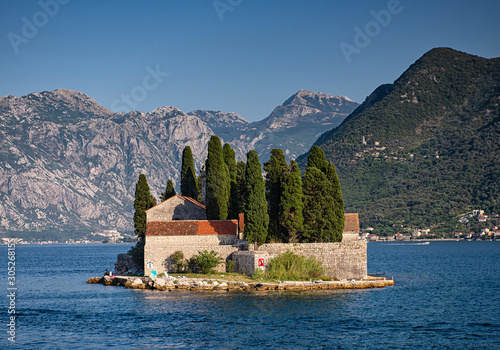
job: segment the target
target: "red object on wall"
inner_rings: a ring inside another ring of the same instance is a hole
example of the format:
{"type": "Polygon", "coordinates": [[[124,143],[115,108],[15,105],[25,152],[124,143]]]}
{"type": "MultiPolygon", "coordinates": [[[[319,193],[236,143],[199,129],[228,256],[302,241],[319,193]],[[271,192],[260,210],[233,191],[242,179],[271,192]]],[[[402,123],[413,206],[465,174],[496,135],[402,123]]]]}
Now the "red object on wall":
{"type": "Polygon", "coordinates": [[[261,258],[258,260],[259,266],[264,266],[264,260],[265,259],[261,258]]]}

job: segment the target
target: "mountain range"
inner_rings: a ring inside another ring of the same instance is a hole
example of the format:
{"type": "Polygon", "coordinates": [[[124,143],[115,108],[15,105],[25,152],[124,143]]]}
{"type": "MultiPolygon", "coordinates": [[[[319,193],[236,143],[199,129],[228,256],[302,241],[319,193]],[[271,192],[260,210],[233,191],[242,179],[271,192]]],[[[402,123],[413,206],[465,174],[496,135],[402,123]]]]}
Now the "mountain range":
{"type": "MultiPolygon", "coordinates": [[[[380,232],[395,233],[401,226],[433,228],[435,232],[443,231],[450,233],[468,229],[458,224],[457,216],[474,209],[481,209],[490,214],[500,212],[500,58],[487,59],[446,48],[438,48],[429,51],[408,68],[394,83],[380,86],[338,127],[322,135],[315,144],[323,148],[329,161],[335,163],[341,182],[347,211],[359,212],[362,226],[375,226],[380,232]]],[[[304,167],[307,154],[298,159],[304,167]]]]}
{"type": "Polygon", "coordinates": [[[140,173],[146,173],[154,197],[158,197],[170,178],[178,185],[181,153],[186,144],[192,148],[196,169],[200,169],[206,157],[206,147],[210,136],[216,134],[234,147],[238,159],[243,160],[249,149],[257,149],[262,162],[267,161],[271,148],[282,148],[289,159],[297,158],[301,168],[305,167],[308,149],[315,144],[323,148],[328,159],[336,166],[341,182],[347,212],[358,212],[362,227],[373,226],[381,233],[395,233],[401,226],[427,228],[449,232],[469,228],[458,225],[457,217],[473,209],[481,209],[490,214],[498,214],[500,191],[500,58],[487,59],[446,48],[438,48],[429,51],[408,68],[394,83],[381,85],[360,105],[348,98],[301,90],[274,109],[266,119],[251,123],[236,113],[197,110],[186,113],[174,107],[162,107],[150,112],[113,113],[83,93],[63,89],[30,94],[22,97],[6,96],[0,98],[0,235],[51,237],[115,228],[124,232],[132,231],[134,186],[140,173]]]}
{"type": "Polygon", "coordinates": [[[268,159],[270,149],[279,147],[292,159],[307,151],[320,134],[340,124],[359,104],[346,97],[301,90],[292,96],[262,121],[251,123],[236,113],[198,110],[186,113],[174,107],[162,107],[149,112],[112,113],[84,93],[63,89],[18,97],[9,95],[0,98],[0,235],[47,238],[115,228],[123,232],[133,231],[133,205],[135,185],[140,173],[146,174],[153,195],[157,197],[164,189],[169,178],[178,184],[182,149],[188,145],[192,148],[196,168],[200,169],[205,160],[209,137],[215,134],[233,146],[239,159],[243,160],[250,149],[258,150],[262,163],[268,159]]]}

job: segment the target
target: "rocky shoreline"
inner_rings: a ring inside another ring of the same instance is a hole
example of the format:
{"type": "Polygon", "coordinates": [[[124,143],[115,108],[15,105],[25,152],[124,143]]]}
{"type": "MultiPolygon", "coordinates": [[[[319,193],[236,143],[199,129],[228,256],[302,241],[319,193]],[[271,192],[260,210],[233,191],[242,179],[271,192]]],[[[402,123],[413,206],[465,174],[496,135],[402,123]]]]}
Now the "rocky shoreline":
{"type": "Polygon", "coordinates": [[[163,291],[179,290],[202,291],[266,291],[314,290],[337,289],[356,289],[381,288],[394,285],[394,280],[385,278],[368,276],[370,277],[361,280],[321,281],[284,281],[279,283],[263,282],[253,282],[229,281],[218,279],[189,278],[183,277],[178,278],[170,276],[168,277],[155,277],[106,276],[102,277],[92,277],[86,283],[93,284],[102,284],[108,286],[123,286],[127,288],[138,289],[151,289],[163,291]]]}

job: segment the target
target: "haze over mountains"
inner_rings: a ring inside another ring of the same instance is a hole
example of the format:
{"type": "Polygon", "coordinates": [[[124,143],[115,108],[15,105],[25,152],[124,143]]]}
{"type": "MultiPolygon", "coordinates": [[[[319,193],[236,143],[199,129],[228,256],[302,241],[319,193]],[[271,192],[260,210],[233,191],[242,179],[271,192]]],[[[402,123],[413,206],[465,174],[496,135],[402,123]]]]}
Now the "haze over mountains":
{"type": "Polygon", "coordinates": [[[258,150],[262,162],[269,158],[269,149],[281,147],[291,159],[306,151],[320,134],[339,124],[358,104],[347,98],[301,90],[272,112],[269,117],[259,122],[250,123],[237,114],[211,111],[194,111],[188,114],[174,107],[162,107],[150,112],[112,113],[85,94],[70,90],[59,90],[34,93],[22,97],[6,96],[0,98],[0,234],[39,235],[47,233],[53,237],[59,232],[84,232],[114,228],[123,231],[133,231],[133,198],[136,180],[141,172],[146,174],[153,194],[157,197],[164,188],[168,179],[178,181],[182,150],[187,145],[191,146],[197,170],[201,167],[206,157],[206,146],[211,135],[216,134],[234,147],[240,160],[251,149],[258,150]]]}

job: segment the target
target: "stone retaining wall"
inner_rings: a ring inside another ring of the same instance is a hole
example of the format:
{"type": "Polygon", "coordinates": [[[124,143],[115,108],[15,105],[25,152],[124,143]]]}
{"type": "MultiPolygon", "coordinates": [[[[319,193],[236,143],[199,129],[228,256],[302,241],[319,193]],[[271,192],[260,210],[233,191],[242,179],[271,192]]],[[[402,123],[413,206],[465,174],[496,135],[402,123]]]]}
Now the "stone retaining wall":
{"type": "Polygon", "coordinates": [[[367,242],[364,240],[359,240],[358,235],[344,234],[343,242],[337,243],[324,243],[278,244],[264,244],[258,248],[258,252],[267,252],[269,255],[265,262],[266,267],[269,260],[287,251],[291,251],[297,255],[310,256],[314,256],[317,260],[321,261],[328,275],[338,279],[357,279],[366,278],[367,274],[367,242]]]}
{"type": "MultiPolygon", "coordinates": [[[[259,259],[264,259],[264,266],[268,265],[270,259],[288,251],[308,257],[313,256],[322,263],[328,275],[339,280],[346,279],[361,279],[367,277],[367,242],[359,239],[358,234],[344,233],[342,243],[315,243],[265,244],[260,246],[257,251],[241,251],[249,247],[241,244],[236,235],[209,235],[187,236],[146,236],[145,255],[145,275],[149,276],[153,269],[159,274],[165,272],[171,272],[175,271],[171,255],[178,250],[183,252],[184,258],[188,259],[204,250],[217,252],[225,261],[229,256],[235,263],[234,271],[250,275],[259,267],[259,259]]],[[[218,265],[217,271],[225,272],[225,263],[218,265]]]]}

